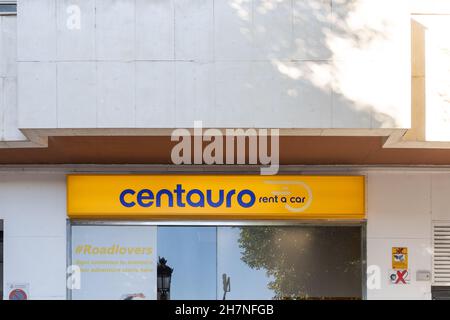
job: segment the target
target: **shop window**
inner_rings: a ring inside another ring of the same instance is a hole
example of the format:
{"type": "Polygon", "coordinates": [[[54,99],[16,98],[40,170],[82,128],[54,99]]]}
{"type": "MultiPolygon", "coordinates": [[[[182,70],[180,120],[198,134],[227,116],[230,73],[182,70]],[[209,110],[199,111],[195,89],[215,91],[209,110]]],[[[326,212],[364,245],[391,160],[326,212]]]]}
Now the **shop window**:
{"type": "Polygon", "coordinates": [[[73,289],[69,291],[69,298],[80,300],[111,300],[156,299],[156,277],[155,272],[156,250],[156,227],[150,226],[74,226],[71,231],[72,235],[72,257],[73,272],[71,285],[73,289]]]}
{"type": "Polygon", "coordinates": [[[218,228],[218,297],[226,292],[223,281],[229,281],[231,290],[225,295],[227,299],[334,299],[362,299],[362,255],[362,237],[360,228],[350,227],[314,227],[310,226],[288,227],[256,227],[218,228]]]}
{"type": "Polygon", "coordinates": [[[362,226],[166,226],[96,226],[76,225],[71,228],[72,264],[79,267],[81,272],[80,288],[72,291],[72,299],[145,299],[176,300],[193,299],[197,300],[234,299],[362,299],[364,288],[364,235],[362,226]]]}
{"type": "MultiPolygon", "coordinates": [[[[157,250],[159,258],[167,260],[167,266],[173,269],[171,275],[171,283],[166,290],[162,286],[158,286],[158,299],[189,300],[189,299],[200,300],[212,300],[216,299],[216,267],[217,245],[217,228],[213,227],[158,227],[158,234],[157,250]],[[164,297],[165,291],[168,291],[164,297]]],[[[160,273],[158,276],[163,277],[160,273]]]]}

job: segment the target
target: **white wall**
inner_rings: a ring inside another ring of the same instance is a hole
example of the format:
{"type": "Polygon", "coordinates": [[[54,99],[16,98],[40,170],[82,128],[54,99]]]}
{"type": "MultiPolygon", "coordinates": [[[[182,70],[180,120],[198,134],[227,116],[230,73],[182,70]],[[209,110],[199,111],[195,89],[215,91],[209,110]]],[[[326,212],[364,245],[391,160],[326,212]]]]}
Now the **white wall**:
{"type": "Polygon", "coordinates": [[[17,93],[17,30],[17,18],[13,15],[8,15],[4,16],[0,16],[0,147],[3,141],[21,141],[26,140],[22,133],[18,129],[17,93]]]}
{"type": "Polygon", "coordinates": [[[193,120],[203,120],[205,126],[214,127],[341,128],[408,128],[410,124],[410,30],[409,12],[404,0],[276,0],[169,0],[165,1],[129,0],[76,1],[62,0],[20,0],[18,4],[19,128],[162,128],[193,127],[193,120]],[[68,7],[74,4],[80,6],[81,26],[78,30],[67,29],[68,7]]]}
{"type": "Polygon", "coordinates": [[[66,257],[66,206],[65,175],[59,174],[24,173],[6,173],[0,172],[0,219],[4,219],[4,292],[6,292],[6,283],[30,283],[30,299],[65,299],[66,293],[65,279],[66,257]]]}
{"type": "MultiPolygon", "coordinates": [[[[431,286],[430,282],[416,282],[416,270],[426,270],[431,271],[431,263],[432,259],[431,252],[432,246],[431,242],[432,200],[432,181],[430,173],[385,172],[387,173],[368,173],[368,210],[367,245],[368,265],[375,265],[381,267],[381,290],[368,290],[368,299],[430,299],[431,286]],[[408,247],[409,253],[409,266],[411,274],[411,283],[407,285],[393,285],[389,284],[388,271],[392,268],[391,257],[391,247],[408,247]]],[[[446,178],[450,180],[450,175],[446,178]]]]}
{"type": "MultiPolygon", "coordinates": [[[[431,271],[432,252],[431,243],[431,228],[432,220],[450,220],[450,173],[426,171],[384,171],[368,170],[368,210],[367,243],[368,265],[378,265],[381,270],[381,289],[368,291],[368,299],[430,299],[431,282],[416,282],[416,271],[421,270],[431,271]],[[391,248],[396,246],[406,246],[409,250],[411,277],[411,284],[404,286],[389,285],[388,272],[391,267],[391,248]]],[[[65,175],[61,173],[10,173],[0,172],[0,219],[5,219],[5,282],[30,282],[31,297],[35,299],[65,299],[66,233],[66,194],[65,175]]]]}
{"type": "Polygon", "coordinates": [[[416,41],[419,49],[417,55],[416,61],[417,67],[414,73],[415,79],[423,82],[423,101],[424,117],[423,121],[425,128],[425,141],[450,141],[450,130],[449,126],[450,118],[450,78],[450,40],[446,32],[450,27],[450,13],[439,15],[414,15],[413,18],[420,33],[423,33],[423,38],[419,37],[416,41]]]}

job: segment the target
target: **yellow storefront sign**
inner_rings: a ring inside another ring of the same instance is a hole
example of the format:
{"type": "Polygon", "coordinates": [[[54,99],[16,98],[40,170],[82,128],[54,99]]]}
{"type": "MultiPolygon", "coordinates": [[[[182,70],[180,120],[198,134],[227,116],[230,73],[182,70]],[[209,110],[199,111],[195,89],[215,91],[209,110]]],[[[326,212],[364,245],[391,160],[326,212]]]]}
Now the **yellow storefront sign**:
{"type": "Polygon", "coordinates": [[[69,175],[67,179],[67,204],[69,218],[119,218],[200,219],[365,219],[365,176],[305,176],[281,175],[272,177],[251,175],[69,175]]]}

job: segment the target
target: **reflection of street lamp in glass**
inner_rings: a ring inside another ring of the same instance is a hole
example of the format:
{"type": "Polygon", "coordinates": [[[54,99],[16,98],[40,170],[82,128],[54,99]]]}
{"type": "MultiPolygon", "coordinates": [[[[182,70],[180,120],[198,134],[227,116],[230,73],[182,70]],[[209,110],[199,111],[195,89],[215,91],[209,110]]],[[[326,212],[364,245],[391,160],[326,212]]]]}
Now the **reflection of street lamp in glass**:
{"type": "Polygon", "coordinates": [[[158,299],[161,300],[170,300],[170,292],[171,278],[173,270],[173,269],[166,265],[167,261],[165,258],[159,258],[159,261],[157,265],[157,281],[158,299]]]}
{"type": "Polygon", "coordinates": [[[223,280],[223,292],[224,290],[223,300],[226,300],[226,293],[231,291],[230,277],[225,274],[225,272],[222,276],[223,280]]]}

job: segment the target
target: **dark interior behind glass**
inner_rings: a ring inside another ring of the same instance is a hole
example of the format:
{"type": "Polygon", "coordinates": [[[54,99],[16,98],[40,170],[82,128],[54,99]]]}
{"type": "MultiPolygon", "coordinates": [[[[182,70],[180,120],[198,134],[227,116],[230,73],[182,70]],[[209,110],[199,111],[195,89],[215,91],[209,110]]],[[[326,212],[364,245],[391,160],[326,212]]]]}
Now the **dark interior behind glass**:
{"type": "Polygon", "coordinates": [[[174,270],[171,286],[171,299],[247,299],[361,299],[363,295],[363,265],[362,226],[325,226],[254,226],[250,227],[158,227],[158,255],[167,258],[169,264],[174,270]]]}

